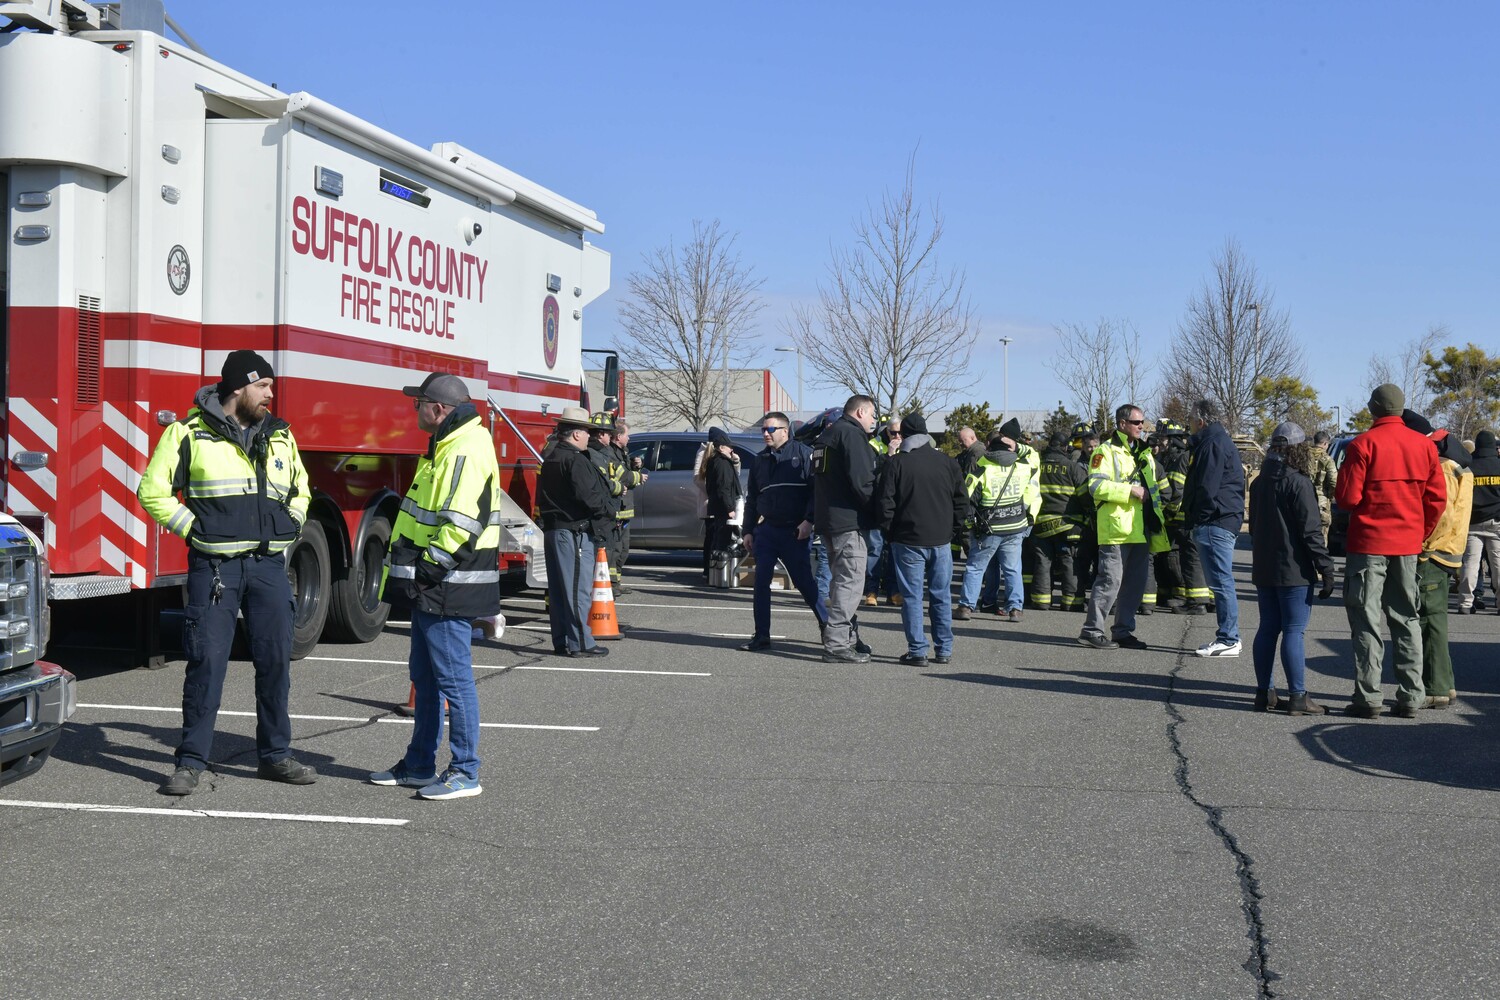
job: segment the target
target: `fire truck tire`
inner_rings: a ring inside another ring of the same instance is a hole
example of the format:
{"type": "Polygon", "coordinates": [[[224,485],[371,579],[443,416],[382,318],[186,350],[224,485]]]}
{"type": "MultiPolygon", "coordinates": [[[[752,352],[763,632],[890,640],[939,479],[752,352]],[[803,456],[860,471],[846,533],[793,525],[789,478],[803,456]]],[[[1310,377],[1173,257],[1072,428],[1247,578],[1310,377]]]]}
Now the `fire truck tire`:
{"type": "Polygon", "coordinates": [[[377,516],[370,521],[360,548],[351,555],[350,564],[333,582],[332,597],[328,617],[328,634],[331,639],[364,643],[372,641],[380,635],[388,618],[390,606],[379,600],[384,560],[391,536],[391,522],[383,516],[377,516]]]}
{"type": "Polygon", "coordinates": [[[308,519],[299,537],[286,551],[286,568],[292,592],[293,633],[292,660],[306,657],[320,641],[331,601],[330,558],[325,529],[317,520],[308,519]]]}

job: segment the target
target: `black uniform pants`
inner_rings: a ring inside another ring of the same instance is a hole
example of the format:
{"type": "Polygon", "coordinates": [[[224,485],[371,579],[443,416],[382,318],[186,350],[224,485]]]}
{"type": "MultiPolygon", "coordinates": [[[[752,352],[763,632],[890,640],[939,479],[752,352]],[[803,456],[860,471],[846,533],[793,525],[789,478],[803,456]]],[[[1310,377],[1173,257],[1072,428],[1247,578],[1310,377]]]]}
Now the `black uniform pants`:
{"type": "Polygon", "coordinates": [[[1083,602],[1079,595],[1075,569],[1076,539],[1070,539],[1067,531],[1061,531],[1053,535],[1041,538],[1032,535],[1027,537],[1027,544],[1031,574],[1030,597],[1033,607],[1046,609],[1054,606],[1052,595],[1054,575],[1061,590],[1060,602],[1056,606],[1071,609],[1081,607],[1083,602]]]}
{"type": "Polygon", "coordinates": [[[243,613],[255,673],[256,749],[261,762],[273,763],[290,755],[289,686],[293,623],[292,597],[283,556],[247,556],[217,561],[191,549],[189,557],[184,643],[187,661],[183,690],[183,728],[176,759],[178,766],[207,768],[238,614],[243,613]],[[215,596],[216,576],[223,589],[215,596]]]}

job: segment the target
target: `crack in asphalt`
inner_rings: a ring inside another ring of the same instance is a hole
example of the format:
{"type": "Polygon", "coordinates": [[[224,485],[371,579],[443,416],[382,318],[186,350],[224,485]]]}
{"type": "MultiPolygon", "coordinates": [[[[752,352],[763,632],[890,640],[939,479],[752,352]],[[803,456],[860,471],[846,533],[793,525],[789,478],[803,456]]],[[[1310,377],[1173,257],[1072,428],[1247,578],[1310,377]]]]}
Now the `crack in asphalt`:
{"type": "MultiPolygon", "coordinates": [[[[1256,979],[1260,996],[1271,999],[1278,996],[1272,984],[1281,978],[1270,966],[1267,950],[1267,935],[1261,908],[1264,896],[1254,868],[1254,860],[1228,829],[1224,821],[1224,809],[1201,800],[1192,786],[1189,761],[1178,730],[1187,720],[1173,700],[1178,677],[1192,652],[1183,646],[1169,675],[1165,705],[1170,719],[1167,729],[1169,743],[1177,763],[1173,774],[1182,795],[1204,813],[1208,827],[1233,858],[1240,887],[1241,904],[1251,945],[1251,954],[1243,967],[1256,979]]],[[[1181,642],[1185,643],[1188,630],[1185,623],[1181,642]]]]}

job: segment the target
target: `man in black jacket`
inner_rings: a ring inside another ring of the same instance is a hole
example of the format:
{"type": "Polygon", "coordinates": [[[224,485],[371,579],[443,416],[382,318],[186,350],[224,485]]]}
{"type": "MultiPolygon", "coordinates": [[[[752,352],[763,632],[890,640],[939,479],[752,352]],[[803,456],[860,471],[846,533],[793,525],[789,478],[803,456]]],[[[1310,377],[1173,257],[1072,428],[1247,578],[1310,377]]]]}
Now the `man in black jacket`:
{"type": "Polygon", "coordinates": [[[558,417],[555,445],[541,467],[538,484],[538,505],[544,536],[544,549],[548,578],[549,612],[553,650],[557,656],[607,655],[607,649],[596,644],[587,622],[596,552],[605,545],[614,523],[614,505],[609,484],[589,456],[590,415],[580,407],[566,407],[558,417]]]}
{"type": "Polygon", "coordinates": [[[774,411],[764,415],[761,431],[767,447],[754,457],[749,468],[744,519],[744,541],[754,554],[755,572],[753,603],[754,633],[750,641],[738,647],[746,652],[770,649],[770,588],[778,560],[785,566],[792,583],[815,614],[821,627],[828,617],[826,607],[819,594],[811,569],[810,542],[813,527],[812,450],[808,445],[791,439],[789,419],[785,413],[774,411]]]}
{"type": "Polygon", "coordinates": [[[903,597],[902,619],[908,650],[899,659],[905,665],[926,666],[928,645],[921,614],[924,587],[929,598],[935,663],[944,665],[951,661],[953,639],[951,593],[953,573],[951,541],[962,530],[967,515],[968,503],[958,462],[934,447],[922,414],[909,414],[901,420],[902,450],[887,461],[880,483],[875,513],[892,553],[892,566],[903,597]]]}
{"type": "Polygon", "coordinates": [[[821,434],[813,451],[815,525],[828,550],[832,578],[829,591],[827,625],[824,631],[824,662],[868,663],[869,653],[857,649],[853,618],[862,593],[868,550],[862,531],[872,526],[871,508],[875,482],[875,453],[867,441],[877,421],[873,398],[859,394],[848,397],[841,416],[821,434]]]}
{"type": "Polygon", "coordinates": [[[1239,656],[1242,648],[1238,628],[1238,608],[1233,571],[1233,551],[1245,514],[1245,478],[1238,451],[1220,420],[1217,404],[1205,399],[1197,401],[1190,410],[1193,427],[1190,462],[1184,488],[1183,505],[1187,522],[1209,588],[1214,597],[1217,620],[1216,639],[1196,650],[1198,656],[1239,656]]]}
{"type": "Polygon", "coordinates": [[[1457,592],[1460,611],[1472,614],[1478,610],[1475,594],[1481,563],[1488,561],[1490,588],[1500,585],[1500,454],[1495,433],[1486,429],[1476,435],[1470,469],[1474,476],[1472,507],[1467,542],[1457,592]]]}

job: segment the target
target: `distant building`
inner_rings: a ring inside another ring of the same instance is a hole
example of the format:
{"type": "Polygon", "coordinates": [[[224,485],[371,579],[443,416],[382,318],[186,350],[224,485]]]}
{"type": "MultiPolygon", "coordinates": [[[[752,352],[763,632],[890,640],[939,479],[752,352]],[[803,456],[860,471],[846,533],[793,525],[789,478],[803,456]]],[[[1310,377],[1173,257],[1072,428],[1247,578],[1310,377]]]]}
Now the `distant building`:
{"type": "MultiPolygon", "coordinates": [[[[722,410],[723,386],[721,373],[714,371],[710,388],[713,413],[702,427],[693,428],[688,421],[659,407],[649,397],[649,388],[660,380],[681,378],[677,372],[653,369],[621,370],[621,405],[633,431],[657,431],[704,430],[715,424],[733,432],[755,427],[767,412],[774,410],[792,413],[794,400],[769,369],[729,369],[729,403],[727,420],[722,410]]],[[[603,400],[602,369],[592,369],[585,372],[592,405],[597,409],[603,400]]]]}

